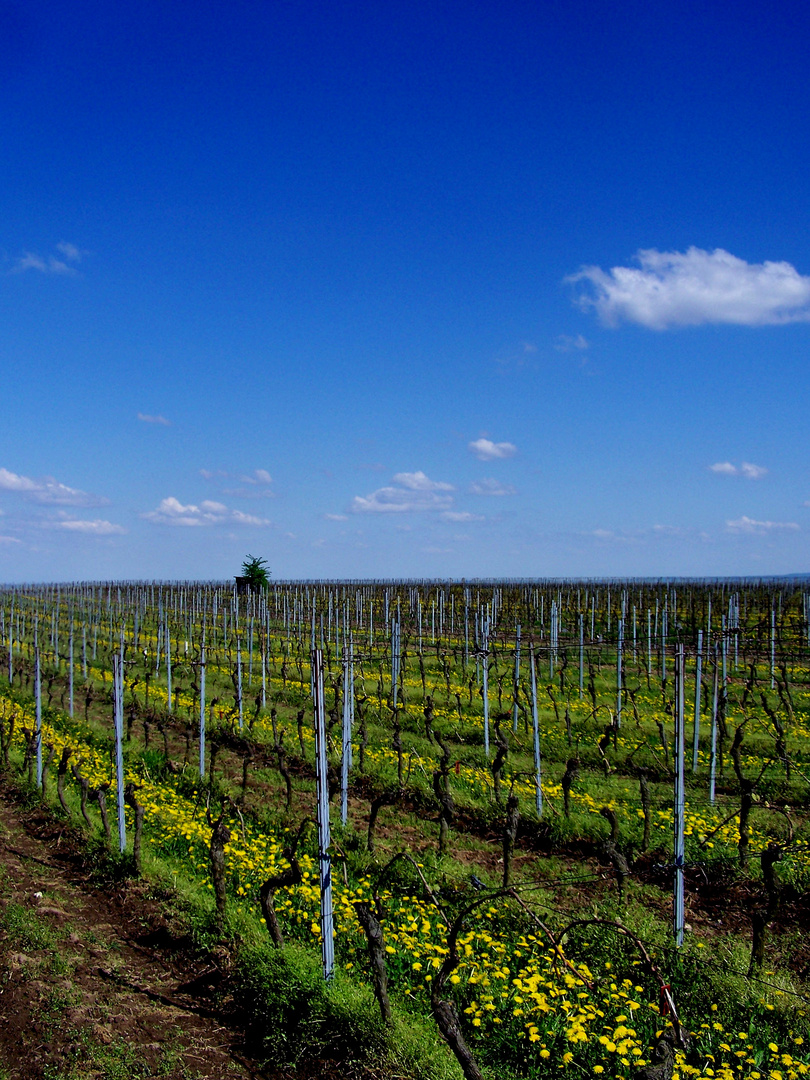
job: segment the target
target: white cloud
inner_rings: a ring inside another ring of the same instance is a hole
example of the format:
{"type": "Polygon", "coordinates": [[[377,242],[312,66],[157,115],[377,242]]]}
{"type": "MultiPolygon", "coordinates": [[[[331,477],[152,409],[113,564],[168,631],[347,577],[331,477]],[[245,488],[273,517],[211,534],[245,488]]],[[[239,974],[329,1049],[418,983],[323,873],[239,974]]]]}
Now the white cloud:
{"type": "Polygon", "coordinates": [[[555,338],[554,347],[559,352],[583,351],[589,349],[589,343],[585,337],[581,334],[575,336],[571,336],[566,334],[560,334],[555,338]]]}
{"type": "Polygon", "coordinates": [[[755,480],[760,479],[766,475],[768,471],[767,468],[743,461],[739,467],[728,461],[713,463],[708,469],[718,474],[731,476],[736,475],[740,475],[746,478],[755,480]]]}
{"type": "Polygon", "coordinates": [[[171,426],[170,421],[160,414],[156,415],[144,414],[138,411],[137,416],[138,420],[145,423],[166,426],[171,426]]]}
{"type": "Polygon", "coordinates": [[[199,505],[193,504],[183,505],[176,497],[171,496],[162,500],[157,509],[141,514],[142,518],[156,524],[184,527],[198,527],[218,525],[224,523],[247,525],[270,525],[269,520],[246,514],[238,510],[230,510],[222,503],[210,500],[204,500],[199,505]]]}
{"type": "Polygon", "coordinates": [[[84,254],[79,248],[72,244],[64,241],[56,245],[57,250],[67,259],[73,262],[80,262],[83,254],[84,254]]]}
{"type": "Polygon", "coordinates": [[[623,531],[617,532],[613,530],[602,528],[597,528],[583,535],[592,537],[601,544],[607,545],[628,546],[638,546],[643,545],[644,541],[643,536],[637,533],[623,531]]]}
{"type": "Polygon", "coordinates": [[[357,496],[352,500],[351,509],[353,513],[394,513],[421,512],[435,510],[446,510],[453,505],[453,496],[447,493],[454,491],[453,486],[445,482],[431,481],[422,470],[411,473],[397,473],[393,479],[395,486],[391,485],[380,488],[365,497],[357,496]]]}
{"type": "Polygon", "coordinates": [[[791,522],[758,521],[744,515],[738,519],[726,521],[726,526],[732,532],[752,534],[765,534],[769,532],[781,530],[795,531],[799,530],[799,524],[791,522]]]}
{"type": "Polygon", "coordinates": [[[188,527],[195,527],[213,524],[224,519],[215,515],[207,515],[197,506],[193,504],[183,505],[175,497],[171,496],[162,500],[157,509],[142,514],[143,518],[157,524],[188,527]]]}
{"type": "Polygon", "coordinates": [[[17,538],[8,536],[0,535],[0,544],[18,544],[22,542],[17,538]]]}
{"type": "Polygon", "coordinates": [[[247,514],[237,510],[232,510],[229,520],[237,524],[262,526],[266,526],[271,524],[270,520],[254,515],[247,514]]]}
{"type": "Polygon", "coordinates": [[[50,477],[35,479],[14,473],[4,468],[0,468],[0,490],[19,494],[28,499],[41,503],[58,505],[89,506],[107,505],[109,500],[65,485],[50,477]]]}
{"type": "Polygon", "coordinates": [[[404,472],[396,474],[393,478],[394,483],[400,484],[409,490],[422,492],[443,491],[453,491],[454,489],[451,484],[445,482],[431,481],[421,470],[413,473],[408,473],[404,472]]]}
{"type": "Polygon", "coordinates": [[[517,447],[513,444],[506,442],[496,443],[483,437],[468,444],[468,449],[480,460],[485,461],[506,459],[515,455],[517,451],[517,447]]]}
{"type": "Polygon", "coordinates": [[[759,264],[750,264],[720,248],[711,252],[691,246],[686,252],[661,252],[655,249],[639,250],[635,257],[641,268],[615,266],[607,272],[596,266],[587,266],[565,280],[572,283],[588,282],[592,289],[576,298],[583,310],[594,308],[603,323],[613,327],[623,321],[635,323],[654,329],[715,323],[755,326],[782,324],[810,319],[810,277],[799,274],[790,263],[769,261],[759,264]]]}
{"type": "Polygon", "coordinates": [[[65,242],[61,242],[55,246],[61,258],[54,255],[42,256],[36,253],[27,251],[17,259],[13,267],[13,272],[20,273],[30,270],[35,270],[44,274],[71,275],[76,273],[76,266],[81,260],[84,253],[75,245],[65,242]]]}
{"type": "Polygon", "coordinates": [[[69,519],[58,522],[55,527],[70,531],[96,535],[120,535],[125,534],[127,530],[121,526],[102,519],[87,520],[69,519]]]}
{"type": "Polygon", "coordinates": [[[445,511],[440,514],[441,520],[454,523],[466,523],[486,520],[484,516],[468,512],[454,511],[445,511]]]}
{"type": "Polygon", "coordinates": [[[472,484],[470,488],[470,492],[475,495],[484,496],[506,496],[516,494],[516,489],[511,485],[505,485],[493,478],[485,478],[472,484]]]}
{"type": "Polygon", "coordinates": [[[747,462],[742,462],[740,469],[741,474],[748,479],[759,479],[766,475],[768,470],[766,468],[747,462]]]}
{"type": "Polygon", "coordinates": [[[270,473],[265,469],[258,468],[247,474],[235,474],[222,469],[213,470],[199,469],[199,475],[208,481],[221,480],[235,482],[246,486],[238,487],[222,487],[222,493],[232,497],[250,499],[275,497],[275,492],[269,489],[273,481],[270,473]]]}
{"type": "Polygon", "coordinates": [[[326,520],[335,521],[339,522],[348,520],[348,515],[344,514],[326,513],[323,515],[326,520]]]}
{"type": "Polygon", "coordinates": [[[269,472],[263,469],[255,469],[251,475],[242,475],[238,478],[241,482],[251,485],[268,485],[272,483],[272,478],[269,472]]]}

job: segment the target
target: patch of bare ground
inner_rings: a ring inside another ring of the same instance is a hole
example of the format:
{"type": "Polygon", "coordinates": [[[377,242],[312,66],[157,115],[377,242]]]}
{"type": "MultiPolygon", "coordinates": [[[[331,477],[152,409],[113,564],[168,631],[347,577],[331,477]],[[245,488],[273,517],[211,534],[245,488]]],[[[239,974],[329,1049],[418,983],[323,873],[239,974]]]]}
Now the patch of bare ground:
{"type": "Polygon", "coordinates": [[[5,1080],[120,1080],[161,1078],[191,1080],[245,1080],[262,1075],[240,1050],[240,1033],[229,1025],[214,995],[225,973],[226,958],[195,956],[187,939],[174,935],[146,885],[133,883],[98,889],[88,881],[88,868],[70,830],[39,808],[24,808],[9,788],[0,786],[0,1075],[5,1080]]]}

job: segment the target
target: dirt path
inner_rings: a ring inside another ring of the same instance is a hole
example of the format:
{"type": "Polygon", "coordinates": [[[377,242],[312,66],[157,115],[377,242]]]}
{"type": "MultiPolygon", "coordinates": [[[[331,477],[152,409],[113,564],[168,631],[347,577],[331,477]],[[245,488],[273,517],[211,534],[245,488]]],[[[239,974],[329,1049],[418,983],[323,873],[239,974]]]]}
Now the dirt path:
{"type": "Polygon", "coordinates": [[[22,808],[11,791],[0,786],[0,1080],[148,1080],[159,1077],[181,1080],[247,1080],[261,1075],[239,1052],[239,1034],[228,1028],[211,994],[221,977],[216,957],[196,961],[186,942],[171,935],[157,903],[145,886],[134,884],[102,890],[89,885],[80,855],[67,829],[39,809],[22,808]]]}

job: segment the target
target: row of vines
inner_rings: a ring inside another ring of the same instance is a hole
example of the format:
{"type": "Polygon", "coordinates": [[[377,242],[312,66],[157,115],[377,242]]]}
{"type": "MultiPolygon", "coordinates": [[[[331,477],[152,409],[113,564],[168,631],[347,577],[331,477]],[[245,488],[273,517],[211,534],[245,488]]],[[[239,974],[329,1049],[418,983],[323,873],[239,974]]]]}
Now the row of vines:
{"type": "Polygon", "coordinates": [[[126,855],[138,871],[159,857],[209,893],[212,923],[226,938],[235,918],[259,918],[272,948],[322,944],[322,879],[315,806],[314,654],[322,656],[330,815],[335,959],[341,970],[373,985],[384,1024],[394,1008],[433,1017],[466,1076],[543,1076],[552,1071],[653,1079],[684,1075],[795,1080],[810,1068],[806,951],[801,948],[810,876],[810,607],[800,582],[279,583],[259,592],[212,584],[135,582],[5,588],[0,593],[0,755],[61,811],[117,847],[116,806],[121,805],[126,855]],[[673,845],[678,712],[685,722],[683,858],[673,845]],[[686,874],[685,936],[675,936],[669,911],[675,871],[686,874]],[[708,888],[728,921],[703,917],[708,888]],[[115,728],[120,732],[122,771],[116,771],[115,728]],[[675,660],[683,655],[680,702],[675,660]]]}

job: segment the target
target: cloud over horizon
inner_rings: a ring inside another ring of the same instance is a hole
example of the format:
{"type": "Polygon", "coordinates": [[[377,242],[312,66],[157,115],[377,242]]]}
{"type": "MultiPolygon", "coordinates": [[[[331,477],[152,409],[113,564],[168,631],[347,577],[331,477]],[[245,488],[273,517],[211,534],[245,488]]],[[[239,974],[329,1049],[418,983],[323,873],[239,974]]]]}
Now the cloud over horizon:
{"type": "Polygon", "coordinates": [[[0,491],[18,494],[27,499],[44,504],[80,506],[86,507],[108,505],[109,499],[91,494],[68,486],[49,476],[34,479],[0,467],[0,491]]]}
{"type": "Polygon", "coordinates": [[[161,501],[157,509],[140,514],[142,518],[155,524],[179,527],[202,527],[228,523],[245,525],[264,526],[272,524],[269,520],[235,510],[230,510],[222,503],[211,500],[204,500],[199,505],[193,504],[184,505],[175,496],[169,496],[161,501]]]}
{"type": "Polygon", "coordinates": [[[768,471],[767,468],[748,462],[742,462],[739,467],[728,461],[713,463],[708,470],[721,475],[740,475],[748,479],[760,479],[766,475],[768,471]]]}
{"type": "Polygon", "coordinates": [[[121,526],[102,519],[87,520],[77,519],[67,519],[55,523],[55,528],[92,535],[123,535],[128,531],[121,526]]]}
{"type": "Polygon", "coordinates": [[[496,443],[483,437],[468,443],[468,448],[479,460],[486,461],[507,459],[517,454],[517,448],[514,444],[507,442],[496,443]]]}
{"type": "Polygon", "coordinates": [[[85,253],[75,245],[64,241],[56,245],[57,255],[42,256],[36,253],[27,251],[16,260],[12,269],[12,273],[22,273],[32,269],[44,274],[61,275],[73,275],[77,273],[77,267],[85,253]]]}
{"type": "Polygon", "coordinates": [[[448,510],[453,504],[453,496],[447,493],[454,491],[453,485],[445,482],[430,480],[422,470],[410,473],[402,472],[394,475],[393,484],[380,488],[366,496],[355,496],[351,505],[352,513],[392,513],[421,512],[435,510],[448,510]]]}
{"type": "Polygon", "coordinates": [[[469,490],[471,494],[482,496],[494,496],[499,497],[513,495],[517,493],[515,488],[511,485],[505,485],[493,478],[486,478],[472,483],[469,490]]]}
{"type": "Polygon", "coordinates": [[[577,305],[585,311],[594,309],[604,325],[614,327],[623,322],[634,323],[654,330],[710,324],[730,324],[748,326],[778,325],[810,320],[810,276],[802,275],[788,262],[767,261],[752,265],[719,247],[711,252],[692,246],[685,252],[661,252],[653,248],[639,250],[635,256],[640,268],[618,266],[606,271],[596,266],[586,266],[564,280],[569,284],[586,283],[591,287],[576,298],[577,305]]]}
{"type": "Polygon", "coordinates": [[[744,515],[738,519],[726,521],[727,529],[732,532],[751,534],[765,534],[775,531],[785,530],[790,531],[797,531],[801,528],[797,523],[787,522],[759,521],[744,515]]]}
{"type": "Polygon", "coordinates": [[[276,493],[270,488],[274,480],[268,470],[259,467],[247,474],[235,474],[223,469],[211,470],[202,468],[198,470],[200,476],[207,481],[218,481],[235,482],[244,486],[236,487],[221,487],[222,494],[233,497],[249,499],[262,498],[274,498],[276,493]]]}

